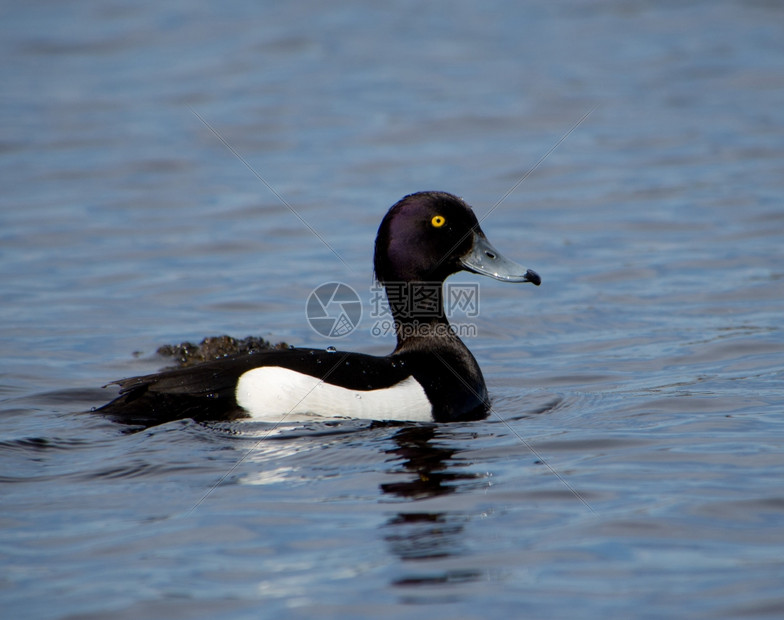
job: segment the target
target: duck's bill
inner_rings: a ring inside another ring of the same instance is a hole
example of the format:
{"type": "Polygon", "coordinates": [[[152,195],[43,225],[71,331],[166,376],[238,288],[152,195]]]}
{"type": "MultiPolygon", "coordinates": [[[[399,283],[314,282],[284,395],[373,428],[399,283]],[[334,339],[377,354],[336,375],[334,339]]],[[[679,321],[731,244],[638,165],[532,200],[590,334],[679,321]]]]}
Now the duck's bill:
{"type": "Polygon", "coordinates": [[[537,286],[541,284],[541,278],[537,273],[518,264],[506,258],[481,234],[475,234],[473,248],[459,260],[464,268],[468,271],[507,282],[530,282],[537,286]]]}

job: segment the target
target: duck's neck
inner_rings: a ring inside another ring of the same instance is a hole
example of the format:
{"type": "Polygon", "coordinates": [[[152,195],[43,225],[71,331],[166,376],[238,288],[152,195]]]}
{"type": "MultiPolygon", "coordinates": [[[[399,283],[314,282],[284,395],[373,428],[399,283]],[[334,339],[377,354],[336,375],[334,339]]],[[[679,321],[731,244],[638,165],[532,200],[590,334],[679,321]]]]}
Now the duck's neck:
{"type": "Polygon", "coordinates": [[[443,282],[434,282],[412,281],[385,283],[388,302],[394,319],[397,339],[397,351],[422,339],[430,339],[437,337],[456,338],[445,315],[443,300],[443,282]]]}

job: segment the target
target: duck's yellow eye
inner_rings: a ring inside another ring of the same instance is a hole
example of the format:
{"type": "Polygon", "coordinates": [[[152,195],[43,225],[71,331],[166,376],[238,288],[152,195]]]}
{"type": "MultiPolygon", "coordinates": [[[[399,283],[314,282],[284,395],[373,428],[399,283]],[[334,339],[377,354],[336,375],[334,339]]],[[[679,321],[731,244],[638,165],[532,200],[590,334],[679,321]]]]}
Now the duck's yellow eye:
{"type": "Polygon", "coordinates": [[[440,215],[436,215],[431,219],[431,223],[433,227],[438,228],[442,227],[445,223],[445,221],[446,221],[444,217],[440,215]]]}

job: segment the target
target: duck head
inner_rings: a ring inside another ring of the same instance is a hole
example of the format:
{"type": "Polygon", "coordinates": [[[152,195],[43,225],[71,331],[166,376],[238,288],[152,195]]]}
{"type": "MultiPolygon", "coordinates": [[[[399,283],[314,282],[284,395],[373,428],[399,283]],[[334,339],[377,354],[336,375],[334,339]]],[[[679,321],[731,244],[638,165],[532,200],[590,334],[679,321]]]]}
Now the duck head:
{"type": "Polygon", "coordinates": [[[538,286],[542,282],[538,274],[506,258],[490,244],[470,206],[454,195],[443,192],[419,192],[407,196],[392,206],[382,221],[376,238],[374,264],[376,276],[382,284],[393,282],[441,282],[454,273],[464,270],[508,282],[530,282],[538,286]]]}

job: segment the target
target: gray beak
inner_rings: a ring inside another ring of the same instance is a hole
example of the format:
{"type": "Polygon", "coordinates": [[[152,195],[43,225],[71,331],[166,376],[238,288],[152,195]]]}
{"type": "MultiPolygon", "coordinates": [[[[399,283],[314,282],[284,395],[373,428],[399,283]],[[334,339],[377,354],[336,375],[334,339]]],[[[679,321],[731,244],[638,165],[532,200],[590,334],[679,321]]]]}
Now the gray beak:
{"type": "Polygon", "coordinates": [[[492,246],[485,236],[480,232],[474,234],[474,244],[470,251],[460,259],[463,268],[468,271],[507,282],[530,282],[537,286],[541,284],[541,278],[537,273],[518,264],[506,258],[492,246]]]}

